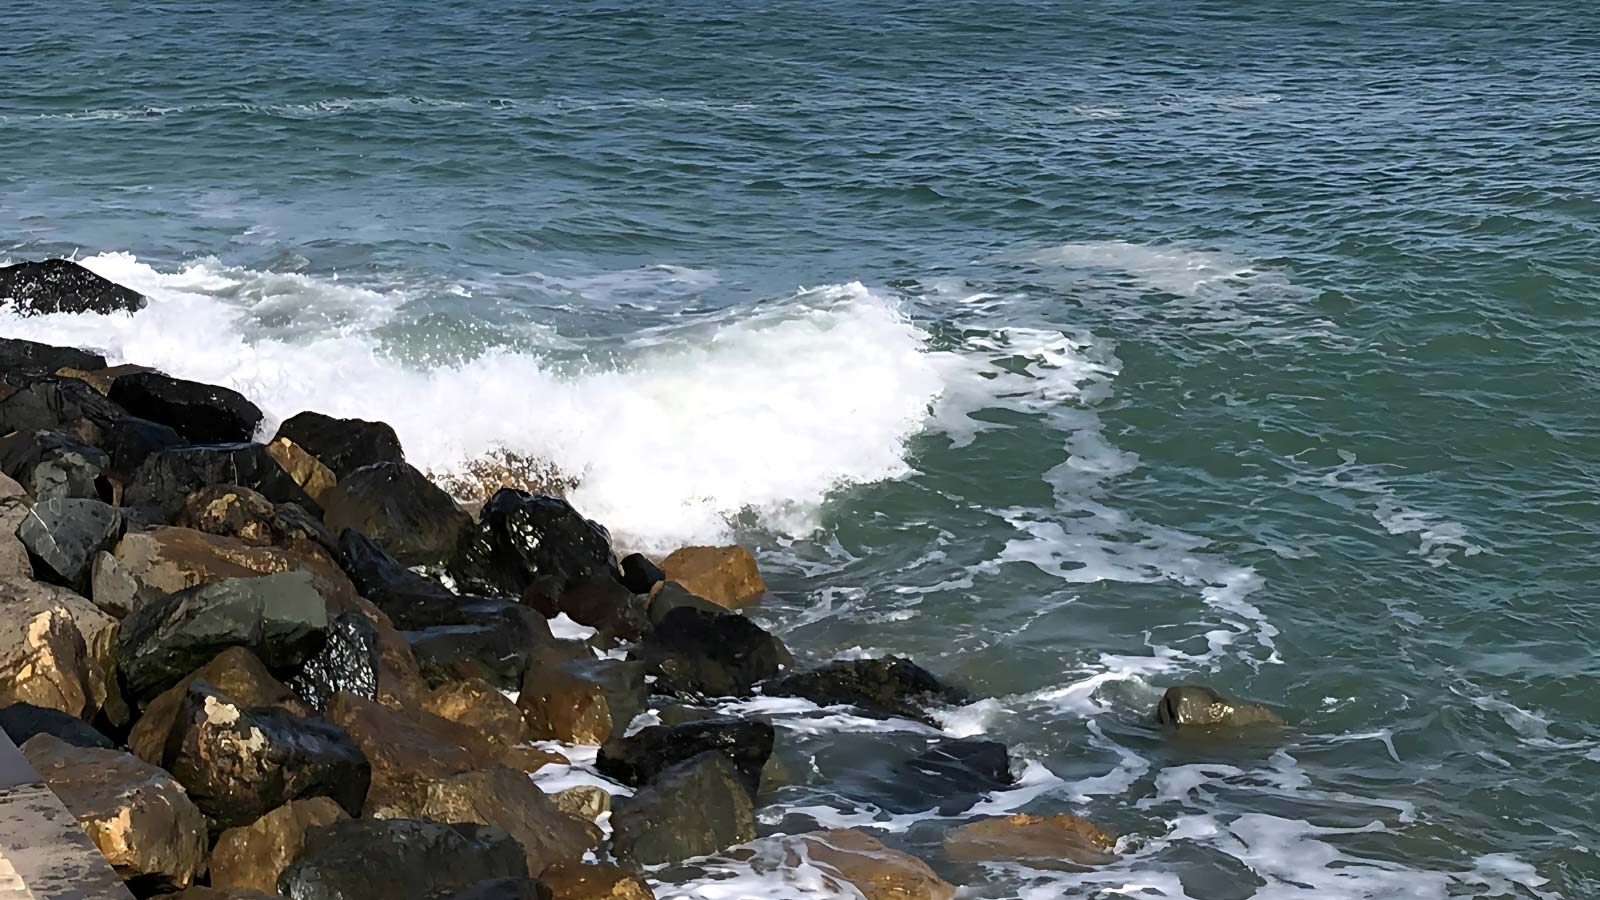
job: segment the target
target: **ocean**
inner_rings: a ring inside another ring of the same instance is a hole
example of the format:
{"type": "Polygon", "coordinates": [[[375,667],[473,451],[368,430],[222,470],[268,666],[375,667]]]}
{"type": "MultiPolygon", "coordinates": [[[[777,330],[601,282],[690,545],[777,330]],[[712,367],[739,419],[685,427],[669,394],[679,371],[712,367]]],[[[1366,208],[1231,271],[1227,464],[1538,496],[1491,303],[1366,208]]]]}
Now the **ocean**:
{"type": "MultiPolygon", "coordinates": [[[[713,3],[308,2],[268,4],[12,0],[0,54],[0,261],[65,255],[152,298],[136,316],[0,316],[0,334],[103,348],[112,357],[239,388],[277,421],[303,409],[390,421],[417,466],[443,475],[497,451],[543,458],[578,481],[570,499],[633,550],[736,540],[756,550],[776,596],[752,614],[807,660],[901,653],[973,693],[938,729],[759,699],[734,708],[773,715],[791,783],[763,798],[763,834],[847,824],[927,859],[971,898],[1587,898],[1600,896],[1600,611],[1600,301],[1600,8],[1588,3],[1173,2],[713,3]],[[1118,861],[1080,872],[950,864],[939,843],[955,824],[1010,811],[1081,814],[1122,836],[1118,861]],[[926,809],[897,784],[896,763],[949,734],[1004,740],[1019,763],[1019,785],[962,809],[926,809]],[[1149,716],[1164,687],[1202,682],[1282,709],[1292,727],[1267,739],[1193,743],[1162,734],[1149,716]]],[[[654,872],[658,898],[828,897],[822,885],[732,857],[654,872]]]]}

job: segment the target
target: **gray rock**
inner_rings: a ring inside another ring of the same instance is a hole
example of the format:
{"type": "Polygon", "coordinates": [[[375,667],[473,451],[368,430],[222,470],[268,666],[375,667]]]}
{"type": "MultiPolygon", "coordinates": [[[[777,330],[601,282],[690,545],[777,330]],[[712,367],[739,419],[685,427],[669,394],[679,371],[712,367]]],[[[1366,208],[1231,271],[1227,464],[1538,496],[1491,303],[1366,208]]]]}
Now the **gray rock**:
{"type": "Polygon", "coordinates": [[[613,853],[622,864],[636,868],[679,861],[716,852],[756,838],[754,806],[736,767],[720,752],[708,751],[664,771],[650,784],[626,800],[619,799],[611,820],[613,853]]]}
{"type": "Polygon", "coordinates": [[[119,510],[97,500],[60,497],[35,503],[15,532],[35,562],[36,572],[62,584],[85,590],[89,587],[92,563],[96,555],[113,546],[123,533],[124,522],[119,510]]]}
{"type": "Polygon", "coordinates": [[[296,900],[370,900],[374,898],[445,898],[491,879],[528,877],[523,851],[503,829],[472,824],[450,825],[415,819],[352,819],[306,830],[306,851],[279,877],[279,893],[296,900]]]}
{"type": "Polygon", "coordinates": [[[100,498],[98,480],[110,466],[110,457],[99,449],[78,443],[59,433],[46,431],[23,431],[0,438],[0,469],[18,481],[35,500],[42,501],[57,498],[100,498]]]}

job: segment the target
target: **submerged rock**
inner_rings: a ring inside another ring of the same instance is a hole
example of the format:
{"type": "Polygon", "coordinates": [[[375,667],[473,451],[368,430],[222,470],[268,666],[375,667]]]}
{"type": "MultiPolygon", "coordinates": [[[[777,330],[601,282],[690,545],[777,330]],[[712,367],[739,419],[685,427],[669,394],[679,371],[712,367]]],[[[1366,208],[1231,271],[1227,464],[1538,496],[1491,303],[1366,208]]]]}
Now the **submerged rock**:
{"type": "Polygon", "coordinates": [[[744,786],[753,799],[759,791],[762,769],[772,752],[775,732],[773,726],[765,722],[728,718],[714,718],[673,726],[650,726],[625,737],[615,736],[604,743],[597,756],[596,770],[629,786],[639,786],[649,782],[665,769],[708,751],[720,753],[735,767],[744,786]]]}
{"type": "Polygon", "coordinates": [[[1000,790],[1015,784],[1015,778],[1011,772],[1009,752],[1003,743],[974,739],[941,740],[928,750],[906,762],[904,767],[917,774],[917,782],[928,795],[944,797],[959,794],[976,794],[1000,790]]]}
{"type": "Polygon", "coordinates": [[[1069,815],[1042,816],[1020,814],[1011,816],[984,819],[952,829],[944,839],[945,853],[950,859],[961,862],[1015,861],[1039,869],[1056,870],[1109,863],[1115,859],[1115,838],[1085,819],[1069,815]]]}
{"type": "Polygon", "coordinates": [[[404,462],[404,454],[399,440],[392,427],[382,422],[374,422],[357,419],[342,419],[308,411],[291,416],[280,425],[275,437],[288,440],[302,448],[326,466],[341,480],[360,468],[373,464],[404,462]]]}
{"type": "Polygon", "coordinates": [[[1250,726],[1280,726],[1285,724],[1281,716],[1264,706],[1245,702],[1224,695],[1206,686],[1194,685],[1169,687],[1156,709],[1155,716],[1158,723],[1175,728],[1238,728],[1250,726]]]}
{"type": "Polygon", "coordinates": [[[783,839],[787,865],[796,866],[803,859],[819,870],[825,879],[836,882],[832,887],[837,891],[843,882],[869,900],[952,900],[957,888],[943,880],[923,861],[911,855],[890,849],[875,838],[854,829],[836,829],[809,833],[783,839]]]}
{"type": "Polygon", "coordinates": [[[472,521],[453,499],[418,470],[403,462],[384,462],[365,466],[343,476],[332,490],[324,494],[325,522],[334,530],[354,529],[369,537],[405,566],[443,564],[451,558],[472,521]]]}
{"type": "Polygon", "coordinates": [[[773,677],[793,659],[780,641],[743,616],[730,613],[718,614],[682,606],[668,612],[630,655],[644,663],[650,673],[657,676],[656,691],[708,696],[750,696],[754,684],[773,677]]]}
{"type": "Polygon", "coordinates": [[[70,260],[55,258],[36,262],[24,262],[0,268],[0,307],[8,307],[23,315],[54,313],[94,313],[135,312],[144,308],[147,302],[143,295],[113,282],[70,260]]]}
{"type": "Polygon", "coordinates": [[[22,431],[0,438],[0,471],[14,478],[37,502],[60,498],[101,498],[100,482],[104,473],[111,467],[110,457],[102,450],[79,443],[60,433],[48,431],[22,431]]]}
{"type": "Polygon", "coordinates": [[[446,825],[436,822],[405,819],[349,819],[307,830],[304,854],[279,877],[278,891],[293,900],[371,900],[375,898],[444,898],[490,879],[528,876],[524,851],[503,829],[473,824],[446,825]]]}
{"type": "Polygon", "coordinates": [[[536,496],[512,489],[501,489],[483,506],[476,528],[469,529],[450,568],[457,579],[467,590],[501,596],[520,597],[539,575],[553,575],[565,583],[583,576],[605,574],[620,575],[612,556],[609,534],[603,527],[579,515],[566,500],[536,496]]]}
{"type": "Polygon", "coordinates": [[[135,416],[170,426],[186,439],[199,444],[238,442],[251,440],[263,417],[262,411],[242,395],[228,388],[175,378],[158,372],[129,373],[113,380],[106,396],[135,416]]]}
{"type": "Polygon", "coordinates": [[[612,850],[618,861],[627,866],[640,867],[674,862],[715,852],[755,839],[754,807],[741,775],[725,755],[710,750],[662,771],[653,782],[630,798],[619,799],[612,817],[612,850]]]}
{"type": "Polygon", "coordinates": [[[789,674],[766,685],[763,691],[770,696],[801,697],[822,706],[839,705],[853,706],[873,716],[905,718],[932,723],[927,707],[937,704],[960,704],[967,699],[963,693],[947,686],[926,670],[904,658],[887,657],[880,659],[836,660],[807,671],[789,674]]]}
{"type": "Polygon", "coordinates": [[[752,604],[765,594],[766,586],[753,556],[739,545],[719,547],[698,546],[681,548],[667,557],[660,566],[665,579],[678,583],[691,593],[729,609],[739,609],[752,604]]]}
{"type": "Polygon", "coordinates": [[[269,812],[248,825],[228,829],[220,835],[213,850],[210,865],[210,880],[213,887],[228,889],[243,889],[275,894],[280,873],[298,858],[304,848],[306,832],[309,828],[323,826],[348,818],[348,814],[338,803],[327,797],[291,801],[269,812]]]}

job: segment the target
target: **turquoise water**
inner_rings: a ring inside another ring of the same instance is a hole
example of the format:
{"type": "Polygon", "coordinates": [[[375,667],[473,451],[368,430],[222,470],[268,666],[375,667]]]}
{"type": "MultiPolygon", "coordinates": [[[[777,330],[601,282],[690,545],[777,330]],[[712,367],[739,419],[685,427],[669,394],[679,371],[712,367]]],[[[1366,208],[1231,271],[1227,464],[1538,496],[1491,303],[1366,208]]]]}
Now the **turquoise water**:
{"type": "MultiPolygon", "coordinates": [[[[545,456],[582,479],[574,500],[639,548],[736,537],[758,548],[781,599],[756,613],[806,657],[903,652],[987,698],[948,717],[946,731],[1004,739],[1027,768],[1021,789],[944,819],[896,795],[892,764],[936,735],[793,710],[778,712],[793,784],[767,798],[766,832],[850,822],[928,858],[973,897],[1325,898],[1584,897],[1600,895],[1596,581],[1600,239],[1600,13],[1587,4],[1101,3],[494,4],[120,4],[11,4],[0,68],[0,257],[72,253],[154,299],[132,319],[0,319],[0,332],[100,345],[119,357],[240,386],[277,419],[306,407],[392,420],[417,463],[442,472],[498,447],[545,456]],[[944,829],[981,813],[1014,810],[1083,814],[1126,836],[1122,861],[1084,874],[951,867],[938,854],[944,829]],[[1276,705],[1295,723],[1281,740],[1243,746],[1172,743],[1144,721],[1162,686],[1193,678],[1276,705]]],[[[659,897],[810,896],[800,887],[728,860],[658,873],[659,897]]]]}

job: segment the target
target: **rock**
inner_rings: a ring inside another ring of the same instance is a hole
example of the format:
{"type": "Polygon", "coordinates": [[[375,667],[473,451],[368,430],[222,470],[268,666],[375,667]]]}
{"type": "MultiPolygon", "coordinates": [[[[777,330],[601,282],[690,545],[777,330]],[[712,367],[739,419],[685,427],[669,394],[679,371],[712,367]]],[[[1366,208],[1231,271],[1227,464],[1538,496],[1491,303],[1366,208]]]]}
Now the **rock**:
{"type": "Polygon", "coordinates": [[[302,853],[308,828],[328,825],[349,817],[338,803],[327,797],[291,801],[269,812],[249,825],[228,829],[219,836],[210,861],[210,879],[213,887],[228,889],[246,889],[275,894],[280,874],[302,853]]]}
{"type": "Polygon", "coordinates": [[[594,785],[579,785],[554,793],[553,799],[557,807],[568,814],[590,822],[596,821],[600,816],[611,811],[611,794],[604,789],[594,785]]]}
{"type": "Polygon", "coordinates": [[[65,498],[101,498],[99,480],[110,467],[110,457],[100,449],[81,444],[59,433],[47,431],[22,431],[0,438],[0,469],[13,478],[37,501],[65,498]]]}
{"type": "Polygon", "coordinates": [[[621,733],[646,704],[647,692],[643,669],[639,664],[610,659],[563,659],[553,652],[538,655],[527,670],[517,702],[528,722],[530,733],[535,739],[581,744],[601,744],[614,733],[621,733]]]}
{"type": "Polygon", "coordinates": [[[538,575],[551,575],[568,582],[581,576],[604,574],[620,575],[612,558],[609,534],[603,527],[581,516],[565,500],[536,496],[512,489],[501,489],[483,507],[476,527],[468,530],[450,570],[460,584],[472,591],[501,596],[520,597],[538,575]]]}
{"type": "Polygon", "coordinates": [[[686,547],[673,552],[660,564],[666,580],[678,583],[691,593],[730,609],[738,609],[752,604],[765,594],[766,587],[753,556],[741,547],[732,545],[723,547],[686,547]]]}
{"type": "Polygon", "coordinates": [[[351,529],[344,529],[339,536],[339,561],[362,596],[384,611],[400,627],[410,630],[419,630],[440,625],[465,624],[481,624],[490,613],[510,618],[518,617],[517,604],[504,601],[467,600],[438,582],[404,567],[369,538],[351,529]]]}
{"type": "Polygon", "coordinates": [[[55,370],[56,374],[81,380],[103,395],[108,394],[111,386],[117,379],[127,375],[156,372],[156,370],[145,366],[126,364],[114,366],[104,366],[101,359],[102,366],[87,367],[67,366],[59,367],[55,370]]]}
{"type": "Polygon", "coordinates": [[[35,735],[21,748],[24,756],[76,819],[113,868],[134,889],[143,893],[186,887],[205,869],[207,838],[204,817],[176,780],[166,773],[125,753],[107,749],[75,747],[47,734],[35,735]]]}
{"type": "Polygon", "coordinates": [[[235,485],[255,490],[274,503],[296,503],[316,517],[321,517],[322,509],[271,456],[264,445],[249,443],[230,443],[164,449],[151,454],[134,473],[124,492],[124,505],[156,505],[169,519],[179,514],[188,496],[203,487],[220,484],[235,485]]]}
{"type": "Polygon", "coordinates": [[[296,571],[254,577],[227,579],[176,592],[137,610],[126,618],[115,650],[124,685],[132,696],[147,700],[182,680],[188,673],[230,646],[246,647],[254,652],[272,672],[290,677],[300,665],[322,647],[328,622],[326,602],[308,573],[296,571]]]}
{"type": "Polygon", "coordinates": [[[545,871],[540,879],[552,892],[554,900],[655,900],[654,895],[643,878],[613,865],[605,864],[583,864],[579,865],[559,865],[545,871]]]}
{"type": "Polygon", "coordinates": [[[29,515],[33,501],[16,481],[0,472],[0,578],[14,578],[31,579],[34,575],[30,558],[26,546],[16,535],[17,529],[29,515]]]}
{"type": "Polygon", "coordinates": [[[268,453],[291,478],[298,485],[310,496],[321,505],[325,494],[335,486],[337,479],[333,472],[317,458],[288,438],[278,437],[267,445],[268,453]]]}
{"type": "Polygon", "coordinates": [[[154,371],[128,374],[114,380],[106,394],[109,398],[135,416],[170,426],[186,439],[197,444],[214,444],[251,441],[263,417],[261,410],[239,393],[228,388],[180,379],[154,371]]]}
{"type": "Polygon", "coordinates": [[[379,463],[404,462],[403,449],[392,427],[382,422],[372,422],[356,419],[340,419],[313,412],[302,412],[284,421],[277,431],[276,438],[287,439],[302,448],[326,466],[341,480],[362,467],[379,463]]]}
{"type": "Polygon", "coordinates": [[[10,306],[19,315],[55,313],[91,313],[136,312],[146,306],[147,300],[137,292],[107,280],[75,262],[63,259],[47,259],[39,262],[24,262],[0,268],[0,305],[10,306]]]}
{"type": "Polygon", "coordinates": [[[61,347],[15,338],[0,338],[0,370],[29,369],[50,372],[63,368],[91,370],[105,368],[106,359],[98,354],[78,349],[61,347]]]}
{"type": "Polygon", "coordinates": [[[306,545],[296,549],[252,545],[234,538],[207,534],[190,529],[164,526],[141,532],[130,532],[118,544],[113,553],[139,587],[164,594],[228,579],[298,571],[309,575],[331,605],[350,609],[359,599],[354,586],[335,562],[320,550],[306,545]]]}
{"type": "Polygon", "coordinates": [[[708,751],[720,752],[734,767],[752,800],[759,790],[762,768],[772,752],[775,732],[770,723],[730,718],[714,718],[676,726],[652,725],[626,737],[611,737],[599,750],[595,768],[601,773],[632,787],[649,783],[663,770],[708,751]]]}
{"type": "Polygon", "coordinates": [[[529,739],[528,725],[518,706],[496,687],[481,679],[471,678],[444,684],[429,694],[423,705],[424,709],[433,714],[476,730],[492,743],[508,748],[521,744],[529,739]]]}
{"type": "Polygon", "coordinates": [[[207,886],[193,886],[177,893],[163,896],[163,900],[278,900],[279,895],[250,889],[230,888],[218,888],[207,886]]]}
{"type": "Polygon", "coordinates": [[[1155,712],[1157,722],[1168,727],[1179,728],[1239,728],[1251,726],[1282,726],[1285,722],[1278,714],[1264,706],[1245,702],[1226,696],[1206,686],[1185,685],[1168,688],[1155,712]]]}
{"type": "Polygon", "coordinates": [[[609,574],[583,576],[572,581],[558,596],[557,609],[579,624],[595,628],[599,634],[610,641],[635,642],[650,628],[651,623],[641,599],[609,574]]]}
{"type": "Polygon", "coordinates": [[[658,625],[671,611],[680,607],[688,607],[715,615],[727,613],[726,609],[710,601],[692,594],[680,585],[670,581],[661,583],[649,598],[648,613],[652,625],[658,625]]]}
{"type": "Polygon", "coordinates": [[[15,533],[27,549],[37,574],[64,585],[86,591],[90,586],[93,560],[97,554],[115,545],[123,530],[124,522],[119,510],[97,500],[59,497],[34,504],[15,533]]]}
{"type": "Polygon", "coordinates": [[[540,872],[551,865],[564,862],[576,862],[600,843],[601,831],[593,823],[565,813],[525,773],[505,767],[467,772],[428,784],[416,808],[376,811],[382,817],[413,817],[453,823],[474,823],[502,828],[523,847],[529,872],[540,872]]]}
{"type": "Polygon", "coordinates": [[[150,702],[129,733],[128,748],[146,762],[156,765],[163,764],[167,746],[192,681],[204,680],[239,705],[249,708],[272,706],[279,707],[296,716],[310,716],[313,711],[286,686],[274,678],[256,655],[244,647],[231,647],[223,651],[150,702]]]}
{"type": "Polygon", "coordinates": [[[447,900],[551,900],[552,894],[541,880],[533,878],[499,878],[480,882],[450,896],[447,900]]]}
{"type": "Polygon", "coordinates": [[[373,625],[377,641],[378,665],[376,699],[386,704],[403,708],[414,708],[420,704],[430,690],[422,677],[409,643],[382,610],[352,592],[349,598],[330,598],[330,609],[359,613],[373,625]]]}
{"type": "Polygon", "coordinates": [[[677,608],[668,612],[630,655],[644,662],[649,672],[657,676],[656,691],[709,696],[750,696],[754,684],[777,674],[782,666],[792,662],[792,657],[780,641],[743,616],[731,613],[717,614],[691,608],[677,608]]]}
{"type": "Polygon", "coordinates": [[[101,449],[110,455],[113,470],[119,474],[131,472],[156,450],[182,443],[182,438],[169,427],[135,417],[80,380],[57,376],[28,376],[16,390],[0,399],[0,434],[22,431],[48,431],[61,433],[73,441],[101,449]]]}
{"type": "Polygon", "coordinates": [[[639,552],[627,556],[621,560],[622,583],[634,594],[649,595],[656,585],[666,580],[666,576],[661,568],[639,552]]]}
{"type": "Polygon", "coordinates": [[[624,866],[639,867],[675,862],[716,852],[755,839],[754,806],[737,770],[723,754],[711,750],[662,771],[652,783],[625,800],[619,799],[611,820],[613,854],[624,866]]]}
{"type": "Polygon", "coordinates": [[[342,692],[369,699],[377,699],[381,667],[378,628],[362,613],[353,610],[341,613],[331,620],[325,633],[326,639],[322,648],[302,663],[299,671],[290,677],[289,686],[314,709],[323,710],[335,694],[342,692]]]}
{"type": "Polygon", "coordinates": [[[819,870],[826,879],[850,885],[867,900],[952,900],[956,891],[955,887],[939,878],[925,862],[907,854],[887,848],[875,838],[856,830],[837,829],[804,834],[784,839],[789,866],[797,865],[803,859],[819,870]]]}
{"type": "Polygon", "coordinates": [[[162,592],[141,583],[126,566],[113,553],[102,551],[95,555],[90,567],[90,587],[89,596],[96,606],[110,616],[120,619],[146,603],[159,598],[162,592]]]}
{"type": "Polygon", "coordinates": [[[514,840],[501,829],[473,824],[448,825],[435,822],[401,819],[350,819],[307,829],[304,854],[281,874],[277,890],[293,900],[371,900],[375,898],[443,898],[490,879],[528,876],[524,853],[514,840]]]}
{"type": "Polygon", "coordinates": [[[217,830],[247,825],[290,800],[329,797],[354,816],[362,811],[372,774],[364,754],[343,728],[322,719],[296,716],[279,707],[242,707],[208,683],[198,679],[190,682],[162,763],[182,785],[217,830]]]}
{"type": "Polygon", "coordinates": [[[188,496],[173,521],[174,525],[210,534],[235,538],[253,545],[304,549],[312,545],[336,552],[337,545],[333,532],[295,503],[275,504],[257,491],[231,484],[219,484],[201,488],[188,496]]]}
{"type": "Polygon", "coordinates": [[[927,796],[946,797],[958,794],[976,794],[1000,790],[1015,784],[1015,779],[1010,768],[1009,752],[1005,745],[998,742],[974,739],[951,739],[940,741],[928,750],[905,763],[905,767],[918,775],[915,781],[921,792],[927,796]]]}
{"type": "MultiPolygon", "coordinates": [[[[481,678],[505,690],[517,690],[534,655],[554,640],[544,619],[535,612],[510,603],[495,609],[475,622],[440,626],[404,633],[411,644],[421,673],[428,682],[435,685],[466,678],[481,678]]],[[[472,611],[464,606],[458,612],[463,618],[472,611]]]]}
{"type": "Polygon", "coordinates": [[[87,719],[116,702],[112,675],[114,665],[113,646],[118,634],[118,622],[96,609],[90,602],[71,591],[21,578],[0,578],[0,705],[25,702],[87,719]]]}
{"type": "Polygon", "coordinates": [[[41,707],[19,701],[0,710],[0,727],[19,747],[37,734],[48,734],[76,747],[116,749],[112,741],[82,720],[59,710],[41,707]]]}
{"type": "Polygon", "coordinates": [[[1068,815],[1042,816],[1020,814],[1007,817],[987,818],[952,829],[944,838],[944,850],[950,859],[960,862],[1020,862],[1033,868],[1055,870],[1109,863],[1115,859],[1115,839],[1086,819],[1068,815]]]}
{"type": "Polygon", "coordinates": [[[881,717],[900,717],[934,724],[927,711],[928,706],[941,703],[958,704],[966,701],[965,695],[945,685],[930,673],[908,660],[898,657],[888,657],[881,659],[857,659],[833,661],[811,670],[787,675],[767,685],[763,691],[770,696],[801,697],[822,706],[841,705],[853,706],[870,715],[881,717]]]}
{"type": "Polygon", "coordinates": [[[445,493],[418,470],[403,462],[384,462],[362,467],[341,477],[336,486],[325,495],[325,521],[333,530],[354,529],[370,537],[401,563],[408,566],[442,564],[450,559],[472,519],[445,493]]]}
{"type": "Polygon", "coordinates": [[[347,694],[337,694],[324,712],[328,720],[344,728],[361,748],[372,766],[372,781],[366,804],[368,814],[380,809],[407,810],[420,808],[425,801],[428,785],[468,771],[493,767],[500,757],[494,746],[474,729],[418,709],[400,710],[347,694]]]}

